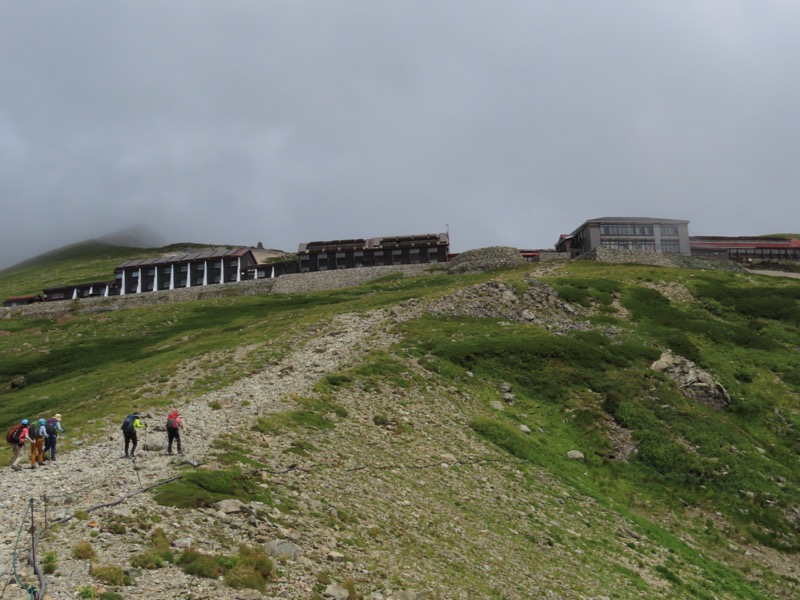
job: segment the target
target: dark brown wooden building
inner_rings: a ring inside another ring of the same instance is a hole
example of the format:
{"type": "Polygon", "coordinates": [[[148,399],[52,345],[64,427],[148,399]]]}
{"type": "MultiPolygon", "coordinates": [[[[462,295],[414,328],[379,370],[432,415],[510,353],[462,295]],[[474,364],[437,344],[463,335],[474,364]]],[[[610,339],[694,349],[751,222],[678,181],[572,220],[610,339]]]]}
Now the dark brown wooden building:
{"type": "Polygon", "coordinates": [[[43,299],[42,295],[38,294],[34,295],[25,295],[15,296],[9,297],[4,300],[3,306],[7,307],[22,306],[33,304],[42,301],[43,299]]]}
{"type": "Polygon", "coordinates": [[[311,242],[300,244],[298,251],[301,272],[320,271],[363,267],[448,262],[449,244],[449,235],[445,233],[399,236],[377,237],[366,239],[353,239],[311,242]]]}
{"type": "Polygon", "coordinates": [[[754,260],[800,260],[800,240],[786,237],[775,237],[757,236],[753,237],[693,236],[689,238],[692,255],[720,258],[726,258],[742,262],[746,262],[754,260]]]}
{"type": "Polygon", "coordinates": [[[119,294],[116,285],[116,281],[106,281],[68,285],[44,289],[43,293],[45,301],[71,300],[81,298],[111,296],[119,294]]]}

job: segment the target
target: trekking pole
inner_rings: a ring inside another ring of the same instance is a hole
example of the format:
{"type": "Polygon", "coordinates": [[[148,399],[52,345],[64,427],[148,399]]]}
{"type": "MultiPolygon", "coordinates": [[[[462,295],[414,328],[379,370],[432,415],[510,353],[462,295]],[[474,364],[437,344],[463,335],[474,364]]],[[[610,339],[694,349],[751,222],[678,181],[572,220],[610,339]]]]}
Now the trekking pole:
{"type": "Polygon", "coordinates": [[[142,488],[142,485],[139,473],[139,469],[137,468],[136,463],[137,457],[133,455],[132,460],[132,464],[134,472],[136,475],[140,488],[142,488]]]}
{"type": "Polygon", "coordinates": [[[47,529],[48,525],[47,524],[47,499],[46,492],[43,496],[44,517],[44,529],[47,529]]]}
{"type": "Polygon", "coordinates": [[[34,507],[34,503],[33,498],[30,499],[31,521],[31,530],[30,528],[31,536],[31,546],[32,564],[35,565],[36,564],[35,549],[36,551],[35,534],[35,530],[34,507]]]}

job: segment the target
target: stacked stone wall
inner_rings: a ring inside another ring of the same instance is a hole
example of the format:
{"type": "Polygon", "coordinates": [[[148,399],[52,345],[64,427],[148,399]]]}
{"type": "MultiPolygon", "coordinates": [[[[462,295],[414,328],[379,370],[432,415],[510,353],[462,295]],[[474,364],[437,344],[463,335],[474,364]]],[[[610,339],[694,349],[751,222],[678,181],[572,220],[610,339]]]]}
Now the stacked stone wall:
{"type": "Polygon", "coordinates": [[[120,296],[82,298],[71,300],[45,302],[24,306],[0,308],[0,319],[10,319],[18,316],[35,317],[55,317],[66,313],[85,314],[101,313],[115,310],[171,303],[220,298],[232,295],[250,295],[270,293],[299,293],[337,289],[360,285],[368,281],[396,273],[406,276],[418,275],[438,266],[434,264],[419,264],[347,269],[286,275],[271,279],[253,280],[150,292],[120,296]]]}
{"type": "Polygon", "coordinates": [[[656,252],[606,248],[596,248],[591,251],[580,256],[580,260],[592,260],[600,262],[616,264],[639,264],[664,267],[677,267],[704,270],[717,270],[737,272],[745,272],[744,266],[728,259],[714,259],[710,258],[677,254],[665,254],[656,252]]]}

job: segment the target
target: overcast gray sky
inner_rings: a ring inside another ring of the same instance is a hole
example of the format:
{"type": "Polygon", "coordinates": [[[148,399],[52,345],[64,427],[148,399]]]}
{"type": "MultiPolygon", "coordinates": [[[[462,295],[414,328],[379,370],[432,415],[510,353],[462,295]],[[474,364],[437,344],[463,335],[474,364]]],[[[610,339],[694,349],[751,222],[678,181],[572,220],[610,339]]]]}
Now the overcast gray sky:
{"type": "Polygon", "coordinates": [[[143,223],[165,241],[256,245],[295,251],[303,241],[450,231],[452,251],[495,245],[543,249],[590,217],[637,216],[689,219],[690,235],[733,235],[800,232],[800,34],[800,3],[795,0],[546,1],[214,0],[40,0],[0,3],[0,269],[50,249],[143,223]]]}

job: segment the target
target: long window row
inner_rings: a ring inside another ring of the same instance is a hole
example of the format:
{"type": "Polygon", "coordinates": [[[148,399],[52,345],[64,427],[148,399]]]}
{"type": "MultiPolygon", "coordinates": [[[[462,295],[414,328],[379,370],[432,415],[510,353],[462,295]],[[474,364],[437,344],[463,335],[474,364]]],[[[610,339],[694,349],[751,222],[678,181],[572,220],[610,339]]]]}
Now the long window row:
{"type": "MultiPolygon", "coordinates": [[[[635,250],[646,251],[656,251],[655,240],[633,239],[603,239],[601,242],[601,247],[606,248],[635,250]]],[[[676,240],[662,240],[661,249],[662,253],[680,253],[680,243],[676,240]]]]}
{"type": "Polygon", "coordinates": [[[655,251],[655,241],[651,239],[650,240],[626,239],[603,239],[601,242],[601,247],[606,248],[623,249],[647,251],[655,251]]]}
{"type": "Polygon", "coordinates": [[[601,235],[615,235],[638,236],[654,236],[654,230],[652,225],[619,224],[608,224],[606,225],[600,225],[600,231],[601,235]]]}
{"type": "MultiPolygon", "coordinates": [[[[639,224],[605,224],[600,226],[600,231],[601,235],[645,236],[654,236],[654,229],[653,225],[639,224]]],[[[678,236],[678,230],[677,226],[671,225],[660,225],[660,231],[662,236],[678,236]]]]}

